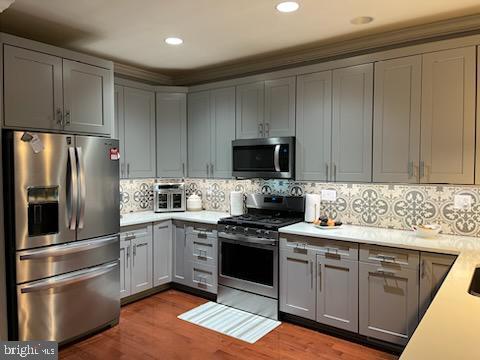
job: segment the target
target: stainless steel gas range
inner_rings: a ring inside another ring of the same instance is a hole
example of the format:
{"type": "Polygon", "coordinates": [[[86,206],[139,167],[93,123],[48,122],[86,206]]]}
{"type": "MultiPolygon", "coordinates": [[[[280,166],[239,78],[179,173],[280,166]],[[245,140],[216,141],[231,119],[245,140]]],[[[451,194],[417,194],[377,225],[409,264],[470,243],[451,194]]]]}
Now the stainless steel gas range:
{"type": "Polygon", "coordinates": [[[304,201],[303,197],[249,194],[246,199],[247,214],[221,219],[218,223],[219,265],[217,302],[239,309],[274,319],[278,318],[279,283],[278,278],[279,237],[278,228],[298,222],[303,221],[304,201]]]}

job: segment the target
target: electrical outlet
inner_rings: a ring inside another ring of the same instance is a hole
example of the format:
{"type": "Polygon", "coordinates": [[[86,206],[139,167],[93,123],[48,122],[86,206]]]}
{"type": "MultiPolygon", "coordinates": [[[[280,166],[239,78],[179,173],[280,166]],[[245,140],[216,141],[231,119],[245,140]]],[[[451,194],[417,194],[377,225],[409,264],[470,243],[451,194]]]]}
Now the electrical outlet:
{"type": "Polygon", "coordinates": [[[456,209],[467,210],[471,209],[472,201],[472,200],[471,196],[467,195],[455,195],[454,198],[454,208],[456,209]]]}
{"type": "Polygon", "coordinates": [[[321,197],[322,201],[326,201],[335,202],[336,200],[336,190],[321,190],[321,197]]]}

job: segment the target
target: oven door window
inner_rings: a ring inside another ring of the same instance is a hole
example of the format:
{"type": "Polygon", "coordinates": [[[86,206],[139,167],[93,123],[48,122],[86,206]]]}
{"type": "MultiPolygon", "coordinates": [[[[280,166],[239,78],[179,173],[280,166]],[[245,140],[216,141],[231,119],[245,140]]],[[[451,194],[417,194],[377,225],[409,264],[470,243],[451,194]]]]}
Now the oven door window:
{"type": "Polygon", "coordinates": [[[267,249],[235,243],[221,242],[221,274],[229,277],[248,281],[268,286],[273,286],[274,270],[274,251],[271,249],[267,249]]]}

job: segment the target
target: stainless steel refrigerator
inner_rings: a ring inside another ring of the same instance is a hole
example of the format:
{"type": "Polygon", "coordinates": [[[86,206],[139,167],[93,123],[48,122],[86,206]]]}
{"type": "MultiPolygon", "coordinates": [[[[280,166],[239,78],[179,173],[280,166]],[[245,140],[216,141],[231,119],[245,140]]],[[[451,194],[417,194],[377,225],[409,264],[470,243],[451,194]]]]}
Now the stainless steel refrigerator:
{"type": "Polygon", "coordinates": [[[7,279],[9,334],[10,340],[51,340],[63,343],[118,322],[120,308],[119,283],[119,232],[120,228],[119,191],[118,141],[106,138],[16,131],[5,131],[3,145],[7,279]]]}

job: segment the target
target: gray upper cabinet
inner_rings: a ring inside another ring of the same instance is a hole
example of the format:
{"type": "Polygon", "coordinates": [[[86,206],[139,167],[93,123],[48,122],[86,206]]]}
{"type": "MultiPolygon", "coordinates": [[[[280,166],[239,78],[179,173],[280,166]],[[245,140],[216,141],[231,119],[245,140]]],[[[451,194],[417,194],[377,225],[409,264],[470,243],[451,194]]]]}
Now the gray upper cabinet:
{"type": "Polygon", "coordinates": [[[420,260],[420,277],[419,310],[419,320],[423,317],[446,276],[454,262],[456,257],[451,255],[428,253],[422,252],[420,260]]]}
{"type": "Polygon", "coordinates": [[[188,176],[193,177],[205,177],[209,176],[211,167],[210,156],[211,146],[210,141],[211,131],[210,127],[211,117],[210,91],[203,91],[205,92],[192,93],[188,95],[188,176]]]}
{"type": "Polygon", "coordinates": [[[329,258],[322,255],[317,255],[317,272],[316,276],[317,280],[316,295],[317,304],[316,307],[316,321],[328,325],[354,332],[358,331],[358,261],[342,260],[338,257],[329,258]]]}
{"type": "Polygon", "coordinates": [[[4,45],[4,122],[6,127],[13,127],[47,129],[62,130],[61,122],[63,115],[62,59],[57,57],[11,46],[4,45]]]}
{"type": "Polygon", "coordinates": [[[310,180],[325,181],[329,180],[329,172],[331,165],[331,150],[332,94],[332,75],[331,71],[317,73],[299,76],[297,80],[296,130],[296,176],[297,180],[310,180]]]}
{"type": "Polygon", "coordinates": [[[346,68],[333,70],[333,112],[332,135],[332,168],[334,181],[347,181],[370,182],[372,178],[372,131],[373,83],[373,64],[365,64],[346,68]]]}
{"type": "Polygon", "coordinates": [[[187,145],[186,103],[186,94],[182,93],[156,93],[156,130],[157,135],[156,139],[157,149],[156,153],[157,169],[157,177],[186,177],[187,145]]]}
{"type": "Polygon", "coordinates": [[[188,175],[192,177],[227,178],[232,177],[232,167],[231,160],[232,156],[231,147],[231,143],[235,138],[235,88],[230,87],[215,90],[192,93],[188,95],[188,175]]]}
{"type": "Polygon", "coordinates": [[[113,81],[111,71],[101,68],[74,61],[63,59],[63,79],[64,101],[64,117],[65,129],[69,131],[110,135],[113,117],[113,101],[112,97],[113,91],[113,81]]]}
{"type": "Polygon", "coordinates": [[[124,149],[125,167],[125,173],[127,178],[142,178],[155,177],[156,173],[155,144],[155,96],[154,92],[128,87],[124,87],[124,109],[125,131],[124,149]]]}
{"type": "Polygon", "coordinates": [[[125,158],[125,129],[124,106],[124,86],[114,85],[114,122],[113,127],[112,138],[119,140],[120,162],[119,170],[121,179],[126,177],[125,158]]]}
{"type": "Polygon", "coordinates": [[[417,183],[419,179],[418,174],[420,150],[420,125],[422,60],[421,55],[383,61],[375,64],[374,126],[373,149],[373,182],[394,182],[417,183]]]}
{"type": "MultiPolygon", "coordinates": [[[[476,135],[477,143],[480,138],[480,95],[479,97],[480,91],[480,47],[478,47],[477,62],[477,104],[476,109],[477,109],[476,135]]],[[[475,184],[480,184],[480,145],[477,144],[476,149],[476,163],[475,170],[476,168],[475,180],[475,184]]]]}
{"type": "Polygon", "coordinates": [[[289,77],[278,79],[265,81],[265,105],[264,128],[264,137],[272,137],[295,136],[295,77],[289,77]]]}
{"type": "Polygon", "coordinates": [[[259,138],[264,136],[264,92],[265,84],[263,80],[259,82],[242,85],[236,87],[236,136],[238,139],[253,138],[259,138]]]}
{"type": "Polygon", "coordinates": [[[216,178],[232,178],[232,142],[235,138],[235,87],[228,87],[211,91],[211,142],[211,171],[210,176],[216,178]]]}
{"type": "Polygon", "coordinates": [[[420,182],[425,183],[441,183],[474,184],[475,140],[475,105],[476,83],[476,48],[472,47],[461,48],[431,53],[423,55],[422,110],[420,182]]]}
{"type": "Polygon", "coordinates": [[[418,323],[418,306],[419,282],[418,269],[408,268],[396,265],[392,266],[365,263],[359,262],[359,332],[363,335],[402,345],[407,343],[418,323]]]}
{"type": "Polygon", "coordinates": [[[172,278],[172,229],[171,220],[153,224],[153,235],[153,286],[159,286],[171,282],[172,278]]]}
{"type": "Polygon", "coordinates": [[[279,303],[280,311],[291,314],[314,320],[316,319],[316,296],[315,289],[316,285],[315,278],[315,271],[316,257],[315,253],[305,249],[289,248],[280,248],[280,298],[279,303]]]}

